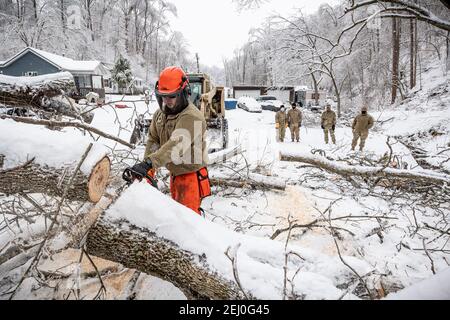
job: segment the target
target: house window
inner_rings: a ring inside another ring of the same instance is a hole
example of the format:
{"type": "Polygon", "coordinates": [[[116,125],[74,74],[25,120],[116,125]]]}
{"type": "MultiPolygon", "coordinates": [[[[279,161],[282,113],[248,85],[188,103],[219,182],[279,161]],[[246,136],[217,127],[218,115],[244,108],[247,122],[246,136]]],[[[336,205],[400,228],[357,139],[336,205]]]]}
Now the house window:
{"type": "Polygon", "coordinates": [[[93,74],[92,79],[93,88],[99,89],[103,88],[102,83],[102,77],[100,76],[94,75],[93,74]]]}
{"type": "Polygon", "coordinates": [[[78,75],[74,77],[75,84],[79,87],[77,88],[92,88],[91,75],[78,75]]]}
{"type": "Polygon", "coordinates": [[[25,76],[31,77],[33,76],[37,76],[38,74],[38,72],[34,71],[30,71],[26,72],[23,72],[22,75],[25,76]]]}

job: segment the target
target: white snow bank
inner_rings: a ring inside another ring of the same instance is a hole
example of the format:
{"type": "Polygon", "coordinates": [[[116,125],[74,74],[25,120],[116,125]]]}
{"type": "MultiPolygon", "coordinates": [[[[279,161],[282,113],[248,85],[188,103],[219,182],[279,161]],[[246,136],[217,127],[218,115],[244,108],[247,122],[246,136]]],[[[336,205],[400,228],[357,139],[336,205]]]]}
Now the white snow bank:
{"type": "MultiPolygon", "coordinates": [[[[78,162],[92,140],[89,136],[82,136],[81,132],[75,129],[67,129],[63,131],[53,131],[42,126],[18,123],[10,119],[0,120],[0,154],[6,155],[3,169],[10,168],[24,163],[34,157],[35,157],[34,163],[58,168],[73,164],[78,162]]],[[[108,153],[108,149],[103,145],[95,142],[92,148],[80,169],[84,174],[89,174],[98,161],[108,153]]]]}
{"type": "Polygon", "coordinates": [[[388,300],[450,300],[450,268],[447,269],[434,275],[428,279],[422,281],[395,293],[390,294],[385,298],[388,300]]]}
{"type": "MultiPolygon", "coordinates": [[[[225,254],[228,248],[235,249],[238,245],[237,256],[237,266],[240,280],[244,289],[260,299],[282,299],[284,275],[283,271],[285,250],[284,243],[237,233],[204,219],[167,196],[162,194],[146,182],[132,184],[121,196],[111,208],[107,210],[106,219],[117,220],[124,219],[135,225],[155,233],[160,237],[175,242],[182,250],[186,250],[198,255],[205,254],[211,270],[216,270],[230,281],[234,281],[232,266],[230,261],[225,254]]],[[[305,295],[305,299],[337,299],[343,292],[336,287],[340,281],[347,281],[352,275],[350,270],[341,263],[337,257],[331,257],[303,247],[289,245],[287,250],[296,252],[304,258],[304,262],[293,256],[289,259],[288,268],[288,278],[291,279],[296,271],[301,268],[293,283],[296,293],[305,295]]],[[[361,274],[366,273],[372,269],[366,262],[346,255],[344,259],[361,274]]]]}
{"type": "Polygon", "coordinates": [[[378,118],[380,122],[393,118],[393,120],[385,123],[382,127],[383,133],[390,136],[406,136],[425,131],[431,128],[438,128],[442,126],[446,127],[450,121],[450,113],[448,109],[441,110],[428,110],[424,112],[420,110],[416,111],[411,110],[397,111],[392,111],[381,113],[375,113],[374,116],[378,118]]]}

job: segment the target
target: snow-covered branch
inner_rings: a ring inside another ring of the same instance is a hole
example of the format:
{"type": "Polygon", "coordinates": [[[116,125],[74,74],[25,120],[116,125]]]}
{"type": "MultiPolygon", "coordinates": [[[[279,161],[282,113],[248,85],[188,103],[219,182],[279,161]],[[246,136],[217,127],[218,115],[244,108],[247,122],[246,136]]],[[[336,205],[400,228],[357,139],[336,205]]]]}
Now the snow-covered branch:
{"type": "Polygon", "coordinates": [[[57,128],[70,127],[82,129],[91,132],[107,139],[115,141],[130,148],[135,148],[135,146],[115,136],[106,133],[96,128],[83,123],[78,122],[62,121],[56,121],[50,120],[36,119],[24,117],[20,117],[4,115],[0,115],[0,119],[9,119],[13,120],[17,122],[36,125],[46,126],[50,128],[57,128]]]}
{"type": "Polygon", "coordinates": [[[356,176],[372,178],[376,177],[390,179],[395,178],[399,178],[418,181],[422,181],[426,183],[441,185],[450,185],[450,176],[444,174],[440,174],[430,170],[408,170],[380,167],[376,167],[354,166],[341,163],[335,161],[331,161],[321,156],[304,153],[293,153],[281,152],[280,157],[282,161],[296,161],[310,164],[333,173],[346,176],[356,176]]]}
{"type": "Polygon", "coordinates": [[[350,7],[345,9],[345,14],[356,10],[360,8],[380,3],[386,3],[398,5],[386,8],[381,12],[390,11],[392,12],[399,11],[407,12],[413,15],[419,20],[423,21],[443,30],[450,31],[450,24],[449,22],[439,18],[433,13],[429,10],[422,6],[414,3],[400,0],[371,0],[367,1],[363,1],[358,3],[353,3],[350,7]]]}

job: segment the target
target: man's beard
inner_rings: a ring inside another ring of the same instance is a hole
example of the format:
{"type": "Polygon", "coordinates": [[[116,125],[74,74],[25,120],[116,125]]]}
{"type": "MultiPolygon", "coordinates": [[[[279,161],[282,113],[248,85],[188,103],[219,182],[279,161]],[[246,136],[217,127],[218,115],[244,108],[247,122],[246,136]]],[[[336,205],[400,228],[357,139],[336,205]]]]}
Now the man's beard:
{"type": "Polygon", "coordinates": [[[179,113],[185,109],[188,105],[188,103],[183,103],[183,98],[182,100],[181,96],[178,96],[175,104],[174,105],[169,107],[168,105],[163,102],[160,105],[160,107],[164,114],[169,115],[174,115],[179,113]]]}

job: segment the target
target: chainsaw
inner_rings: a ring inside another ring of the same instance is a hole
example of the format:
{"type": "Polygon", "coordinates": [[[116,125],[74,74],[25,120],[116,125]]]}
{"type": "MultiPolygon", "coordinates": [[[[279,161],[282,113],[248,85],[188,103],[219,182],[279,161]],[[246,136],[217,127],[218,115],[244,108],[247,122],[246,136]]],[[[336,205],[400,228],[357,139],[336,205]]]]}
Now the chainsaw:
{"type": "Polygon", "coordinates": [[[137,172],[130,167],[129,167],[124,170],[124,171],[122,175],[123,180],[125,180],[128,186],[132,184],[135,180],[141,181],[145,178],[147,181],[149,183],[158,190],[157,181],[154,175],[155,173],[153,169],[149,170],[145,176],[144,176],[140,173],[137,172]]]}

